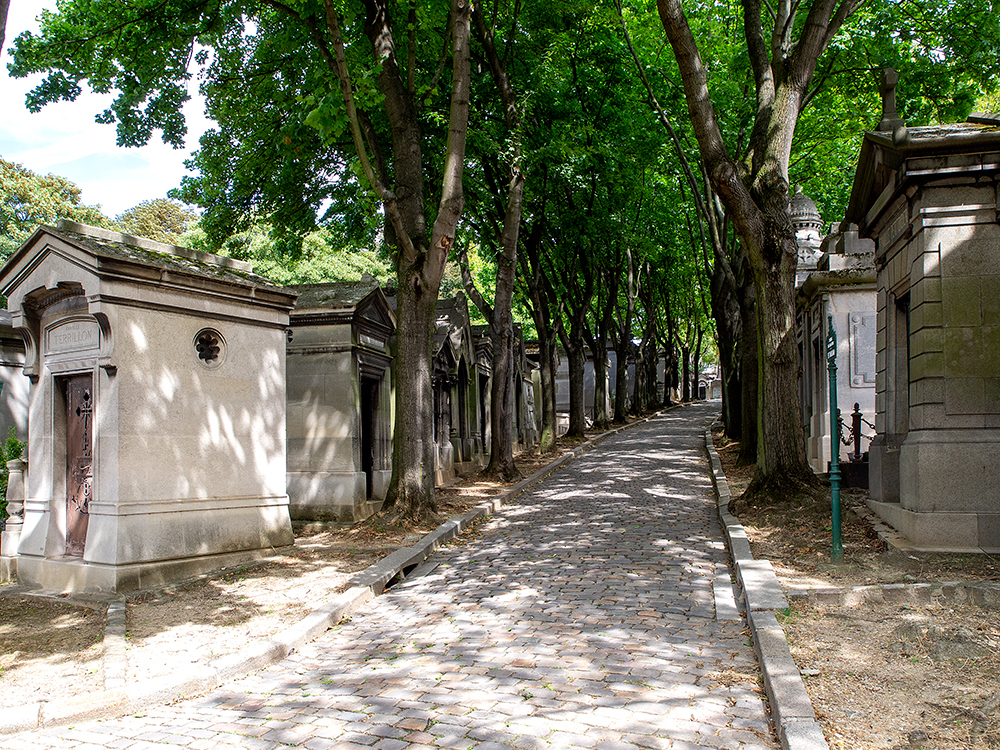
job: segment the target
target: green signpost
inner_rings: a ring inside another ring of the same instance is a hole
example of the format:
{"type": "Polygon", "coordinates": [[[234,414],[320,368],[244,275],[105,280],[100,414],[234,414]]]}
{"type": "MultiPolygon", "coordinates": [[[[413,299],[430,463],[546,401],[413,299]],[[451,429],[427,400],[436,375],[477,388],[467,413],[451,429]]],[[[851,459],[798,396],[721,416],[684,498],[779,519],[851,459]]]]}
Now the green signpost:
{"type": "Polygon", "coordinates": [[[843,553],[841,529],[839,449],[840,445],[839,412],[837,401],[837,338],[833,323],[833,316],[828,315],[828,332],[826,343],[829,376],[831,433],[830,438],[831,451],[830,474],[832,515],[832,540],[831,559],[833,563],[842,563],[843,553]]]}

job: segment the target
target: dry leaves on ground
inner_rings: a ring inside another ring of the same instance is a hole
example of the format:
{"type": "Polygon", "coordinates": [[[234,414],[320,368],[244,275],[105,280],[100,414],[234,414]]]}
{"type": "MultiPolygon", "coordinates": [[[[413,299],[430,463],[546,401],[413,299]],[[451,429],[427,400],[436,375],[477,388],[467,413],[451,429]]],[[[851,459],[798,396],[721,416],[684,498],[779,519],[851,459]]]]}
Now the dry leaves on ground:
{"type": "MultiPolygon", "coordinates": [[[[127,597],[126,673],[131,681],[180,673],[193,665],[236,652],[247,645],[274,635],[345,590],[350,577],[402,546],[413,543],[446,520],[465,513],[511,486],[469,475],[437,491],[438,512],[421,523],[389,527],[376,520],[334,527],[319,525],[297,528],[294,547],[266,560],[127,597]]],[[[92,693],[104,689],[104,636],[107,603],[71,601],[66,597],[36,598],[9,584],[0,586],[0,709],[92,693]]],[[[523,453],[515,460],[522,476],[528,476],[580,443],[565,441],[554,454],[523,453]]]]}
{"type": "MultiPolygon", "coordinates": [[[[1000,668],[1000,612],[970,603],[939,598],[935,601],[870,602],[851,607],[792,597],[790,610],[782,619],[789,644],[831,748],[840,749],[945,750],[1000,747],[1000,695],[996,677],[1000,668]]],[[[786,592],[885,584],[954,581],[997,584],[1000,561],[986,555],[949,555],[901,552],[887,547],[863,517],[864,491],[845,490],[842,523],[845,558],[843,565],[830,564],[831,518],[830,504],[791,498],[778,506],[750,507],[741,517],[756,558],[770,560],[786,592]]],[[[737,443],[727,443],[717,434],[716,443],[734,497],[748,485],[754,467],[736,466],[737,443]]]]}

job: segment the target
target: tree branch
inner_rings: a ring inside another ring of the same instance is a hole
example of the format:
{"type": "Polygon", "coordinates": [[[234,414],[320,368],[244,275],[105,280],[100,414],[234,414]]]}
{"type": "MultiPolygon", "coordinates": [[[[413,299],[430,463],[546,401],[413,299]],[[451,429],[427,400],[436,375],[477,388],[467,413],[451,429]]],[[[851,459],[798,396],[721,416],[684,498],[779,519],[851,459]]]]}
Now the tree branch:
{"type": "Polygon", "coordinates": [[[461,244],[458,251],[458,258],[464,287],[469,297],[473,302],[479,311],[487,321],[493,321],[493,309],[482,295],[476,286],[470,270],[468,258],[467,249],[464,244],[461,244]]]}
{"type": "Polygon", "coordinates": [[[452,0],[451,20],[453,47],[452,86],[448,134],[442,182],[442,192],[437,216],[433,227],[430,250],[434,267],[443,268],[454,240],[456,229],[464,207],[463,176],[469,107],[470,87],[470,45],[471,9],[469,0],[452,0]]]}
{"type": "Polygon", "coordinates": [[[408,254],[415,252],[412,239],[406,229],[393,192],[389,190],[376,174],[369,159],[361,131],[359,115],[356,109],[338,16],[332,0],[324,0],[328,28],[331,34],[336,58],[336,69],[349,120],[353,140],[364,174],[384,205],[397,236],[397,240],[402,243],[408,254]]]}

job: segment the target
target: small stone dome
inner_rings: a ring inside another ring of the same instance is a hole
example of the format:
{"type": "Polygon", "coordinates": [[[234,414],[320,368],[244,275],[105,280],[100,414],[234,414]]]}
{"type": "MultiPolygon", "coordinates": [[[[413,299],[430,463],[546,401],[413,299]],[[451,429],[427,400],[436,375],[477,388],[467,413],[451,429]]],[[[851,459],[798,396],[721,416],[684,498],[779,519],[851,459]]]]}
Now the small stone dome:
{"type": "Polygon", "coordinates": [[[815,229],[818,233],[823,227],[823,221],[813,200],[803,192],[801,186],[796,186],[795,192],[790,199],[790,216],[793,226],[796,230],[803,229],[815,229]]]}

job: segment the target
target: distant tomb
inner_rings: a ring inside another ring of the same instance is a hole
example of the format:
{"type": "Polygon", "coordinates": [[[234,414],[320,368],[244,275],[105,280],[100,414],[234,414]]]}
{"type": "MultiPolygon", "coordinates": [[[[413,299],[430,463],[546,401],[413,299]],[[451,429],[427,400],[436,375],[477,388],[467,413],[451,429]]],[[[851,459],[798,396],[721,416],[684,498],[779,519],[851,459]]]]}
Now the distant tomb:
{"type": "Polygon", "coordinates": [[[44,590],[104,593],[142,589],[266,555],[293,542],[285,483],[285,342],[293,294],[253,274],[248,264],[65,221],[58,228],[40,227],[0,270],[0,289],[7,297],[13,326],[27,342],[24,372],[33,382],[28,413],[29,445],[23,522],[16,550],[18,582],[44,590]]]}
{"type": "Polygon", "coordinates": [[[327,521],[354,522],[366,518],[379,509],[386,496],[391,472],[391,441],[392,389],[389,341],[395,330],[395,317],[376,281],[370,275],[360,281],[304,285],[292,288],[300,295],[291,316],[287,364],[288,392],[288,465],[287,482],[292,518],[298,521],[327,521]]]}
{"type": "MultiPolygon", "coordinates": [[[[866,422],[871,423],[875,420],[876,350],[876,275],[874,263],[874,245],[871,240],[859,238],[857,227],[845,222],[823,239],[815,267],[804,276],[798,288],[796,327],[801,366],[800,375],[800,400],[808,460],[815,472],[826,473],[832,456],[832,446],[836,445],[841,463],[848,464],[856,446],[844,443],[851,438],[851,414],[856,403],[866,422]],[[829,378],[826,344],[831,319],[837,339],[837,399],[843,425],[840,440],[831,437],[829,378]]],[[[868,466],[844,467],[842,475],[852,472],[852,484],[866,487],[868,466]]],[[[859,453],[867,453],[874,430],[865,427],[859,453]]]]}
{"type": "Polygon", "coordinates": [[[481,425],[488,415],[480,410],[489,399],[487,392],[481,400],[479,390],[482,384],[478,374],[478,357],[472,329],[470,323],[467,298],[459,292],[454,298],[438,300],[432,363],[432,386],[435,418],[433,436],[437,451],[436,484],[443,484],[458,474],[468,473],[484,466],[484,458],[481,425]]]}

